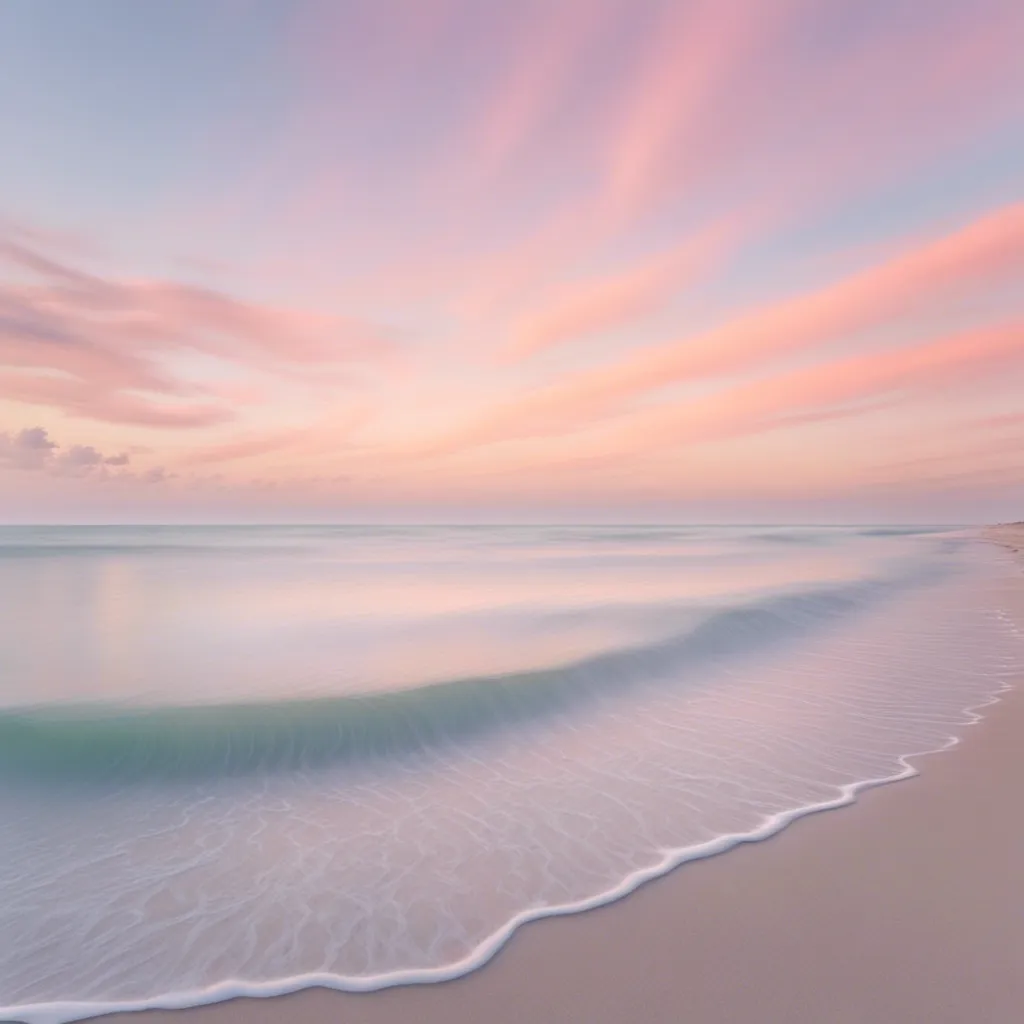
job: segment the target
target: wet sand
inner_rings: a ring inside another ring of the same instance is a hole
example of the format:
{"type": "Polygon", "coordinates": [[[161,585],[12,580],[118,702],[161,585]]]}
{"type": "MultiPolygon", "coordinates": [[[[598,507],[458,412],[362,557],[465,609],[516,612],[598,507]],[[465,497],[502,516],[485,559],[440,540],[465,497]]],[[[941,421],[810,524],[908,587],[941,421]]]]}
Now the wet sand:
{"type": "MultiPolygon", "coordinates": [[[[537,922],[524,927],[489,965],[457,981],[360,995],[314,990],[274,999],[239,1000],[183,1011],[153,1011],[107,1018],[110,1024],[412,1024],[605,1024],[627,1022],[698,1024],[1015,1024],[1024,1020],[1024,819],[1019,810],[1024,773],[1024,688],[1018,686],[964,733],[963,743],[948,752],[919,758],[920,776],[864,792],[852,806],[803,818],[773,838],[680,868],[615,904],[577,916],[537,922]]],[[[1024,551],[1023,526],[989,531],[988,537],[1024,551]]],[[[1024,573],[1015,610],[1024,614],[1024,573]]]]}

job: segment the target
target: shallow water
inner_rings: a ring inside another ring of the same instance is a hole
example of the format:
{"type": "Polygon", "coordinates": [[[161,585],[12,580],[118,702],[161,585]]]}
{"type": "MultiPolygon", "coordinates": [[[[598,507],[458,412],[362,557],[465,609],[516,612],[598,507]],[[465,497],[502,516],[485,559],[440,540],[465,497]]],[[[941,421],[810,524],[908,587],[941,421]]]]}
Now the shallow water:
{"type": "Polygon", "coordinates": [[[485,960],[519,921],[605,902],[683,860],[770,832],[807,809],[849,801],[858,785],[907,773],[904,755],[945,746],[1020,666],[1020,639],[1004,608],[1009,569],[999,551],[955,535],[894,529],[582,527],[282,528],[7,528],[0,534],[0,1007],[33,1021],[69,1020],[116,1006],[191,1004],[242,992],[267,994],[313,983],[359,988],[453,976],[485,960]]]}

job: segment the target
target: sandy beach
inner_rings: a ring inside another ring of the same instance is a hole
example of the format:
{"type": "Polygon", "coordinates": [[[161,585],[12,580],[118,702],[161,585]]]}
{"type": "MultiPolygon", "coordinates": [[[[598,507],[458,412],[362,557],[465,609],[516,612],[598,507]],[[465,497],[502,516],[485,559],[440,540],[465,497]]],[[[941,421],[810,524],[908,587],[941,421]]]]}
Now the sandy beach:
{"type": "MultiPolygon", "coordinates": [[[[802,818],[774,838],[685,866],[612,905],[580,915],[527,924],[491,963],[458,981],[357,995],[315,989],[276,999],[233,1001],[190,1010],[131,1013],[131,1024],[246,1024],[280,1021],[369,1024],[484,1022],[496,1024],[647,1021],[725,1024],[743,1020],[816,1024],[916,1023],[1011,1024],[1024,1018],[1024,824],[1015,810],[1024,766],[1024,690],[1013,689],[949,752],[919,758],[920,776],[864,792],[851,807],[802,818]]],[[[987,538],[1024,550],[1024,526],[987,530],[987,538]]],[[[1015,608],[1024,613],[1024,575],[1015,608]]]]}

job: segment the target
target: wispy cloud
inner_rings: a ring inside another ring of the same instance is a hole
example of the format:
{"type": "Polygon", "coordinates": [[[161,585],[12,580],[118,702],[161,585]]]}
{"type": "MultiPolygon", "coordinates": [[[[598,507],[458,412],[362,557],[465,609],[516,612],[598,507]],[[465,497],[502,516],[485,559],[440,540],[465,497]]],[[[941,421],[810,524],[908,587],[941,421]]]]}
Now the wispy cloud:
{"type": "Polygon", "coordinates": [[[594,45],[616,22],[616,9],[606,0],[568,0],[562,3],[542,5],[538,9],[539,18],[532,24],[525,18],[525,39],[512,49],[490,93],[480,107],[480,112],[458,154],[459,168],[448,172],[454,177],[463,177],[469,189],[491,183],[511,159],[533,140],[591,60],[595,60],[594,45]]]}
{"type": "Polygon", "coordinates": [[[581,281],[564,289],[514,323],[510,329],[509,356],[520,357],[628,324],[634,326],[651,313],[664,306],[672,297],[682,295],[701,275],[711,273],[722,258],[735,234],[734,225],[713,225],[666,253],[659,253],[619,272],[581,281]]]}
{"type": "MultiPolygon", "coordinates": [[[[154,60],[101,69],[119,116],[98,117],[90,91],[62,90],[4,123],[15,221],[0,221],[0,422],[5,466],[26,468],[17,486],[61,491],[48,474],[100,480],[130,473],[177,474],[156,496],[235,493],[241,506],[268,493],[403,502],[543,501],[578,490],[592,505],[681,488],[736,497],[875,486],[888,460],[921,458],[922,488],[943,472],[942,452],[930,449],[926,423],[976,436],[978,448],[947,464],[951,475],[1022,438],[1024,229],[1019,144],[1024,108],[1021,3],[1012,1],[815,3],[810,0],[526,0],[516,3],[297,0],[286,5],[234,3],[182,10],[175,34],[153,34],[144,9],[123,31],[146,33],[154,60]],[[155,95],[171,83],[176,101],[156,112],[116,98],[155,95]]],[[[51,71],[89,82],[93,49],[68,39],[67,62],[15,82],[30,101],[51,71]]],[[[58,13],[41,9],[33,32],[56,32],[58,13]]]]}
{"type": "Polygon", "coordinates": [[[615,442],[630,451],[679,446],[712,439],[741,436],[791,424],[794,417],[836,418],[858,413],[860,403],[884,399],[896,393],[904,399],[912,395],[955,395],[956,387],[1008,372],[1024,372],[1024,319],[984,329],[973,330],[882,353],[861,354],[780,374],[722,391],[700,400],[659,407],[630,418],[621,429],[614,429],[615,442]]]}
{"type": "Polygon", "coordinates": [[[160,358],[169,353],[206,353],[235,363],[243,369],[254,368],[280,373],[303,373],[388,359],[396,346],[381,333],[346,318],[247,302],[209,288],[170,281],[103,277],[10,239],[0,246],[0,258],[8,267],[8,280],[0,285],[0,392],[15,401],[50,406],[80,417],[152,427],[197,427],[228,421],[234,414],[213,386],[205,387],[168,370],[160,358]]]}
{"type": "Polygon", "coordinates": [[[610,364],[568,376],[484,414],[446,442],[452,447],[488,443],[507,437],[544,435],[579,429],[641,395],[689,381],[750,371],[774,359],[807,350],[820,357],[828,345],[878,327],[898,323],[924,306],[939,304],[953,296],[1020,278],[1024,273],[1024,206],[1012,205],[987,215],[946,236],[914,246],[886,260],[826,286],[745,313],[703,333],[658,346],[643,347],[610,364]]]}

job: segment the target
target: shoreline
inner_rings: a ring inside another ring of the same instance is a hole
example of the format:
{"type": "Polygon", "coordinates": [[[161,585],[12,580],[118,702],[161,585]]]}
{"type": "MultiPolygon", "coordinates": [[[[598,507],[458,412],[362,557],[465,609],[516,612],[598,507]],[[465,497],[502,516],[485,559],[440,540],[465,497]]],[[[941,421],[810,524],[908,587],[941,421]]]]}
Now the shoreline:
{"type": "MultiPolygon", "coordinates": [[[[151,1013],[175,1013],[212,1008],[226,1003],[276,1000],[315,990],[349,996],[367,996],[395,989],[416,989],[455,983],[488,966],[523,928],[552,919],[573,918],[611,907],[642,889],[672,875],[681,867],[717,857],[747,845],[755,846],[771,839],[803,819],[854,806],[866,792],[920,776],[922,770],[914,761],[951,751],[964,741],[964,736],[951,736],[944,745],[899,756],[900,771],[894,774],[847,784],[836,798],[777,814],[756,831],[720,836],[706,844],[670,853],[662,863],[633,873],[618,886],[578,904],[545,907],[516,916],[465,959],[446,966],[364,978],[341,978],[331,975],[301,975],[274,982],[252,983],[226,982],[207,990],[167,994],[137,1003],[101,1004],[56,1003],[31,1005],[25,1018],[11,1019],[12,1024],[66,1024],[81,1020],[132,1021],[151,1013]],[[94,1006],[81,1016],[83,1006],[94,1006]]],[[[1023,679],[1006,683],[988,699],[964,709],[963,730],[985,720],[984,711],[999,704],[1024,683],[1023,679]]],[[[8,1018],[1,1018],[0,1024],[8,1024],[8,1018]]]]}
{"type": "MultiPolygon", "coordinates": [[[[647,999],[652,976],[668,1002],[696,1000],[714,974],[707,960],[707,933],[718,936],[718,960],[738,959],[750,941],[720,930],[724,911],[741,912],[744,907],[722,905],[737,888],[746,890],[749,879],[768,872],[768,891],[785,890],[793,864],[809,860],[813,872],[839,889],[852,881],[857,889],[856,866],[837,858],[819,863],[822,847],[834,846],[837,832],[875,835],[865,814],[884,815],[873,808],[906,803],[899,815],[920,816],[919,787],[892,787],[889,783],[917,778],[928,784],[932,801],[943,802],[939,785],[962,790],[965,755],[976,760],[990,755],[975,738],[1012,718],[1017,734],[1024,726],[1024,693],[1008,681],[989,699],[965,710],[961,734],[940,747],[901,756],[902,772],[849,785],[834,799],[779,815],[755,832],[718,838],[704,847],[668,855],[662,865],[637,873],[614,890],[573,908],[548,908],[513,921],[468,961],[397,985],[392,980],[369,991],[317,986],[313,977],[261,988],[291,993],[238,998],[240,985],[219,987],[213,1001],[196,1004],[197,993],[159,1000],[162,1004],[188,1008],[109,1012],[99,1009],[88,1018],[116,1024],[237,1024],[278,1019],[285,1013],[307,1024],[338,1020],[388,1024],[414,1019],[422,1022],[489,1019],[495,1024],[526,1018],[536,1021],[614,1021],[630,1019],[611,1009],[626,992],[633,1001],[647,999]],[[916,761],[959,745],[965,750],[951,759],[928,759],[928,771],[922,776],[916,761]],[[697,922],[681,932],[670,906],[695,915],[697,922]],[[663,954],[665,944],[682,946],[674,970],[663,954]],[[819,812],[858,804],[859,815],[824,815],[819,812]],[[617,985],[609,980],[624,963],[636,968],[617,985]],[[1005,707],[987,715],[979,713],[999,702],[1005,707]],[[551,975],[552,965],[560,959],[565,969],[551,975]],[[651,962],[636,976],[645,952],[651,962]],[[685,873],[674,869],[687,862],[685,873]]],[[[760,1003],[731,1007],[722,995],[721,1006],[686,1013],[687,1022],[729,1021],[754,1014],[760,1021],[865,1021],[870,1017],[828,1015],[850,1002],[841,999],[824,1015],[801,1017],[794,1007],[767,1018],[760,1003]]],[[[883,1008],[869,1011],[895,1020],[1010,1021],[1018,1016],[893,1016],[883,1008]]],[[[649,1021],[675,1020],[669,1004],[660,1000],[642,1015],[649,1021]]],[[[1015,550],[1024,542],[1023,529],[1011,536],[987,530],[984,536],[1015,550]]],[[[31,1021],[68,1020],[70,1005],[47,1014],[39,1007],[31,1021]]],[[[771,925],[775,937],[801,909],[799,902],[771,925]]],[[[819,935],[820,943],[842,946],[842,935],[819,935]]],[[[1020,827],[1014,849],[1024,856],[1024,827],[1020,827]]],[[[776,965],[781,975],[801,964],[782,960],[776,965]]],[[[948,850],[932,849],[938,868],[948,850]]],[[[1024,611],[1024,580],[1015,604],[1024,611]]],[[[1014,992],[1024,1006],[1024,981],[1014,992]]],[[[803,908],[804,921],[814,917],[813,908],[803,908]]],[[[734,926],[742,933],[745,922],[741,913],[734,926]]],[[[909,875],[897,881],[913,886],[915,879],[909,875]]],[[[904,845],[922,837],[902,835],[904,845]]],[[[1024,949],[1024,923],[1019,946],[1024,949]]],[[[1024,768],[1024,754],[1015,763],[1024,768]]]]}

